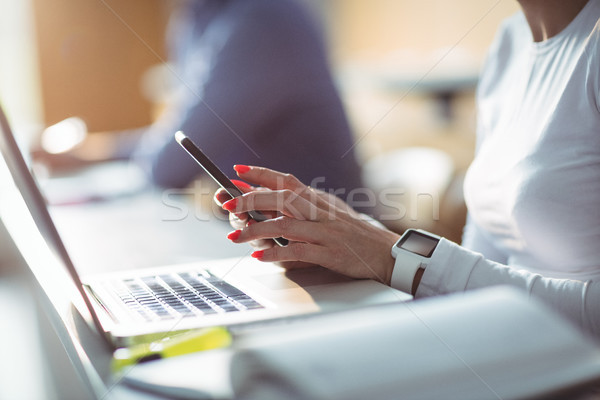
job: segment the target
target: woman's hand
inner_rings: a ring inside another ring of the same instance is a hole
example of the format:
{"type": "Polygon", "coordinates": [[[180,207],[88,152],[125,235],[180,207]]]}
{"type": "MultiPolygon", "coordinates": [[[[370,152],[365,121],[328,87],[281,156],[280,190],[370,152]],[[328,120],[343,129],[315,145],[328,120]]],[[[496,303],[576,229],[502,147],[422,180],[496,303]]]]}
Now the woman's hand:
{"type": "Polygon", "coordinates": [[[266,239],[277,237],[283,237],[291,241],[287,247],[265,246],[261,250],[253,252],[254,257],[262,261],[277,262],[299,262],[321,265],[332,270],[354,278],[371,278],[389,285],[394,263],[391,253],[392,246],[400,236],[388,230],[379,228],[364,220],[345,203],[333,195],[307,187],[298,180],[294,176],[259,167],[235,166],[237,173],[244,180],[261,187],[254,191],[252,187],[242,189],[243,195],[227,201],[221,192],[216,195],[216,199],[224,208],[232,213],[232,225],[238,229],[227,236],[236,243],[251,242],[255,245],[266,239]],[[251,210],[257,210],[270,215],[272,219],[257,223],[248,222],[247,213],[251,210]]]}
{"type": "MultiPolygon", "coordinates": [[[[236,229],[236,231],[232,232],[228,235],[228,239],[233,239],[238,235],[238,231],[246,227],[247,225],[255,222],[249,216],[247,212],[239,213],[230,212],[229,215],[229,220],[232,227],[236,229]]],[[[218,205],[222,207],[222,204],[232,199],[225,189],[219,188],[214,195],[214,200],[218,205]]],[[[239,180],[231,180],[242,193],[248,193],[257,190],[266,190],[263,188],[259,188],[253,187],[247,183],[239,180]]],[[[251,246],[258,250],[272,247],[275,243],[269,239],[259,239],[259,240],[248,242],[251,246]]],[[[272,218],[276,217],[276,214],[272,213],[264,213],[267,217],[272,218]]]]}
{"type": "MultiPolygon", "coordinates": [[[[229,216],[230,224],[237,230],[228,234],[228,238],[235,242],[241,231],[247,225],[255,223],[246,212],[242,213],[230,213],[229,216]]],[[[263,250],[275,246],[275,242],[271,239],[259,239],[248,242],[255,250],[263,250]]],[[[284,262],[278,262],[278,264],[287,269],[313,267],[316,265],[299,261],[286,261],[284,262]]],[[[253,187],[245,182],[237,180],[231,180],[244,194],[255,190],[269,190],[269,189],[258,187],[253,187]]],[[[232,199],[230,195],[223,189],[219,189],[215,194],[214,201],[220,206],[227,201],[232,199]]],[[[265,212],[264,214],[269,218],[273,218],[277,217],[277,213],[273,213],[265,212]]]]}

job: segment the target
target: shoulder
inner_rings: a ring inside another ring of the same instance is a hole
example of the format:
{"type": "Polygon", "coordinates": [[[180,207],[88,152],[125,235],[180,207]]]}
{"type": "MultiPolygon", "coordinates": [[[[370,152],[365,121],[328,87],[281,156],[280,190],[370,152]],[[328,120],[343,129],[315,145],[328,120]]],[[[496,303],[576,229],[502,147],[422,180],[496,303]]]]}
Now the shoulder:
{"type": "Polygon", "coordinates": [[[519,12],[506,19],[502,22],[488,51],[484,66],[489,69],[493,67],[499,69],[503,69],[506,64],[510,62],[513,55],[527,46],[531,41],[531,34],[528,28],[523,12],[519,12]]]}
{"type": "Polygon", "coordinates": [[[600,45],[600,19],[589,37],[588,45],[586,49],[588,57],[588,66],[587,70],[588,76],[588,81],[593,84],[596,96],[596,105],[599,112],[600,112],[600,45]]]}
{"type": "Polygon", "coordinates": [[[582,11],[586,15],[578,16],[577,19],[579,23],[575,28],[574,36],[581,40],[585,43],[586,52],[597,54],[598,52],[598,46],[600,43],[600,0],[589,0],[589,2],[582,11]]]}
{"type": "Polygon", "coordinates": [[[272,62],[290,63],[294,60],[316,59],[320,60],[324,58],[325,50],[324,36],[318,18],[312,12],[308,5],[296,0],[230,0],[219,19],[218,27],[215,31],[220,40],[227,41],[232,47],[245,49],[269,57],[272,62]],[[279,54],[275,59],[272,54],[279,54]]]}
{"type": "Polygon", "coordinates": [[[229,0],[231,8],[252,15],[264,14],[281,16],[292,15],[300,10],[304,10],[305,8],[304,3],[302,3],[297,0],[229,0]]]}
{"type": "Polygon", "coordinates": [[[519,11],[511,16],[504,19],[501,23],[495,37],[494,41],[498,43],[509,44],[514,44],[517,42],[523,41],[530,42],[532,39],[530,31],[525,17],[522,11],[519,11]]]}
{"type": "Polygon", "coordinates": [[[580,37],[584,44],[585,60],[587,66],[585,78],[589,88],[594,91],[596,106],[600,113],[600,0],[590,0],[585,10],[588,14],[581,28],[580,37]]]}
{"type": "Polygon", "coordinates": [[[478,127],[477,132],[478,140],[478,147],[486,135],[484,127],[492,126],[498,114],[496,109],[504,103],[503,92],[513,83],[515,74],[519,74],[519,59],[529,47],[531,36],[525,17],[522,12],[518,12],[502,22],[488,50],[481,69],[476,94],[477,101],[478,127]]]}
{"type": "Polygon", "coordinates": [[[284,31],[299,26],[303,26],[303,29],[314,29],[315,25],[315,17],[308,8],[308,6],[296,0],[229,0],[229,3],[224,11],[224,17],[230,20],[234,20],[239,24],[259,30],[284,31]]]}
{"type": "Polygon", "coordinates": [[[599,61],[600,49],[600,0],[593,2],[593,6],[590,7],[590,20],[588,25],[582,27],[581,38],[585,44],[585,50],[589,59],[596,63],[599,61]]]}
{"type": "Polygon", "coordinates": [[[482,66],[477,92],[478,97],[485,97],[487,93],[494,90],[504,78],[510,79],[510,75],[515,71],[516,60],[526,52],[532,39],[526,20],[522,12],[518,12],[502,22],[497,32],[493,41],[488,50],[482,66]]]}

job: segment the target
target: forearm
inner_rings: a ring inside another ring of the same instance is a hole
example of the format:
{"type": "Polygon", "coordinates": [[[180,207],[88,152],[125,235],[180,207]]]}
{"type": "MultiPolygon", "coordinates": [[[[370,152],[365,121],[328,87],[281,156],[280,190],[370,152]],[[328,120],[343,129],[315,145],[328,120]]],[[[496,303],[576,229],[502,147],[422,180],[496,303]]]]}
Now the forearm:
{"type": "Polygon", "coordinates": [[[514,268],[485,259],[481,254],[475,253],[446,240],[441,240],[432,258],[431,263],[425,271],[418,285],[415,297],[426,297],[498,285],[508,285],[520,288],[572,321],[580,327],[600,338],[600,286],[599,282],[545,278],[540,275],[514,268]]]}

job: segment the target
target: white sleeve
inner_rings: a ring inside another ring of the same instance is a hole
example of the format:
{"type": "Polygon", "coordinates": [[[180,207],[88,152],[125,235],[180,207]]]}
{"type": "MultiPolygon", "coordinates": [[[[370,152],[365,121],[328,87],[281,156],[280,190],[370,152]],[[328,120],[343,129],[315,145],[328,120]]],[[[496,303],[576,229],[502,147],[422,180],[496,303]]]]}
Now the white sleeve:
{"type": "Polygon", "coordinates": [[[469,250],[454,243],[442,238],[432,256],[431,261],[424,273],[416,294],[416,298],[433,296],[498,285],[508,285],[525,290],[530,296],[534,296],[559,313],[586,331],[592,333],[595,337],[600,339],[600,282],[547,278],[537,274],[507,266],[487,259],[480,254],[469,250]]]}
{"type": "Polygon", "coordinates": [[[501,263],[507,263],[507,256],[494,246],[493,242],[486,237],[485,232],[480,229],[472,219],[468,213],[467,220],[463,233],[462,242],[462,246],[474,252],[483,254],[487,259],[501,263]]]}

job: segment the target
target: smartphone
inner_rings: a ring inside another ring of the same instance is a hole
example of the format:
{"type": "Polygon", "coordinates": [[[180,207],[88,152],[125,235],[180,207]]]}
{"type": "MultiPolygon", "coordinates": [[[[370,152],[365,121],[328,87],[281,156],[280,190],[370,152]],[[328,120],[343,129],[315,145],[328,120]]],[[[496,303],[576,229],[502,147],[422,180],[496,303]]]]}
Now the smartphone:
{"type": "MultiPolygon", "coordinates": [[[[235,185],[201,150],[198,146],[181,131],[175,132],[175,139],[198,164],[233,198],[240,196],[243,194],[235,185]]],[[[260,222],[269,219],[259,211],[253,210],[248,212],[249,216],[255,221],[260,222]]],[[[286,246],[289,242],[286,238],[272,238],[279,246],[286,246]]]]}

